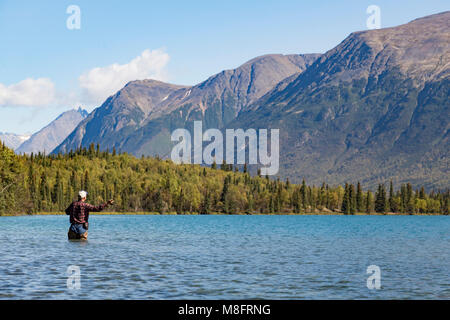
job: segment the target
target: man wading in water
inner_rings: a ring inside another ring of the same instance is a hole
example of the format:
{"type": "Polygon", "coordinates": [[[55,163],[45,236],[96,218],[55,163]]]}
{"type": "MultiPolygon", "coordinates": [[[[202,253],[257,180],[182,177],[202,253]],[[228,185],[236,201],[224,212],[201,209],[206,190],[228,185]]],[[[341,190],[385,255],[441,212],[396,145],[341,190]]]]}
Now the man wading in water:
{"type": "Polygon", "coordinates": [[[90,212],[97,212],[101,211],[109,205],[113,204],[115,200],[110,200],[106,203],[96,206],[91,205],[85,202],[86,201],[87,193],[86,191],[80,191],[78,197],[78,201],[73,202],[65,211],[67,215],[70,215],[70,221],[71,225],[68,232],[68,240],[76,239],[87,240],[88,232],[88,221],[90,212]]]}

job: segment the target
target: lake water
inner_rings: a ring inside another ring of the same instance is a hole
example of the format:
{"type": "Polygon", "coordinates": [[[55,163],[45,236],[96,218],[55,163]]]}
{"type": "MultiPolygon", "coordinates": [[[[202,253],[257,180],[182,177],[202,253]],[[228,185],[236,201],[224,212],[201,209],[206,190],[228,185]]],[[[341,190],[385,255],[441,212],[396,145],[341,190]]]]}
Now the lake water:
{"type": "Polygon", "coordinates": [[[71,242],[67,241],[68,216],[56,216],[0,217],[0,299],[450,299],[450,217],[442,216],[147,216],[122,215],[118,216],[91,216],[88,242],[71,242]],[[368,265],[378,265],[381,271],[381,289],[367,289],[368,265]],[[67,267],[74,264],[80,268],[80,289],[67,289],[67,267]]]}

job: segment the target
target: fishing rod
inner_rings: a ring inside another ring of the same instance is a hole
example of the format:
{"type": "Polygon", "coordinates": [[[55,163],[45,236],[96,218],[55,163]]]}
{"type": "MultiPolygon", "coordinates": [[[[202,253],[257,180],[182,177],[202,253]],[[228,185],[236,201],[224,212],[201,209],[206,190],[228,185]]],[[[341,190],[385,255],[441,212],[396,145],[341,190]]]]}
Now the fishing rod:
{"type": "Polygon", "coordinates": [[[0,195],[1,194],[7,190],[8,188],[14,184],[14,183],[15,182],[11,183],[5,187],[0,191],[0,195]]]}
{"type": "MultiPolygon", "coordinates": [[[[139,176],[135,178],[127,183],[119,192],[115,192],[115,196],[117,194],[122,194],[124,190],[131,186],[131,184],[132,184],[137,181],[140,177],[139,176]]],[[[113,205],[117,204],[114,201],[113,205]]]]}
{"type": "Polygon", "coordinates": [[[125,186],[125,187],[120,190],[121,191],[117,193],[119,194],[121,193],[132,184],[137,181],[140,177],[139,176],[134,179],[128,182],[125,186]]]}
{"type": "MultiPolygon", "coordinates": [[[[127,183],[119,192],[115,192],[115,194],[122,194],[122,192],[126,189],[132,184],[137,181],[140,177],[141,176],[137,176],[137,177],[127,183]]],[[[164,155],[159,159],[162,159],[170,154],[171,151],[170,151],[164,155]]],[[[115,203],[114,204],[115,206],[115,203]]]]}

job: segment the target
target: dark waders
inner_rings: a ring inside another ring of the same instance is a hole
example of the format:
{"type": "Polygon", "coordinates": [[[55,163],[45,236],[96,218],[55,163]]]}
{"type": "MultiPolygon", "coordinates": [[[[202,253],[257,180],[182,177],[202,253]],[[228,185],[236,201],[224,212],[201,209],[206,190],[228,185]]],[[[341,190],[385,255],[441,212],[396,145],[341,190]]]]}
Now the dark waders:
{"type": "Polygon", "coordinates": [[[68,239],[71,240],[87,240],[88,234],[87,228],[86,230],[83,225],[83,224],[72,224],[69,229],[68,234],[68,239]]]}

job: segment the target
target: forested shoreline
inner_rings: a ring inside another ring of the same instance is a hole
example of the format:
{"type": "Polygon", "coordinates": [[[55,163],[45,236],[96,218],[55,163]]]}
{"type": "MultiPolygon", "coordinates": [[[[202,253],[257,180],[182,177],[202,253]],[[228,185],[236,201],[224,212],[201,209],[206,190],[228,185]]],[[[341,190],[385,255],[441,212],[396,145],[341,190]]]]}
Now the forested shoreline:
{"type": "Polygon", "coordinates": [[[35,214],[41,212],[62,212],[74,199],[79,190],[87,190],[89,203],[96,204],[101,203],[109,199],[115,199],[116,205],[107,211],[124,212],[149,212],[185,214],[189,213],[208,214],[234,214],[238,213],[255,214],[303,214],[320,212],[350,214],[362,213],[371,214],[386,214],[390,212],[406,214],[448,214],[450,210],[450,190],[426,192],[423,187],[415,189],[408,183],[395,190],[392,183],[380,184],[376,190],[363,190],[360,183],[349,183],[344,186],[330,186],[324,183],[320,186],[308,186],[305,181],[298,185],[285,181],[270,179],[259,174],[252,176],[244,165],[240,172],[235,166],[224,164],[214,165],[210,168],[197,165],[185,164],[178,165],[169,160],[147,157],[137,158],[128,154],[104,151],[94,145],[64,154],[52,155],[17,155],[10,149],[0,143],[0,215],[19,214],[35,214]]]}

